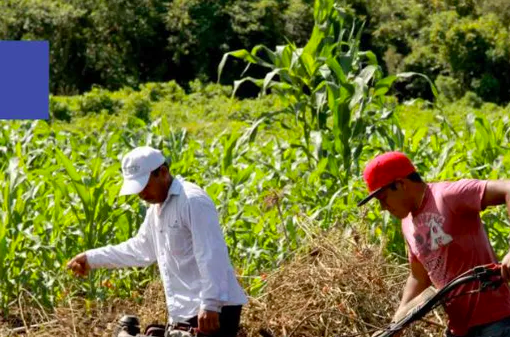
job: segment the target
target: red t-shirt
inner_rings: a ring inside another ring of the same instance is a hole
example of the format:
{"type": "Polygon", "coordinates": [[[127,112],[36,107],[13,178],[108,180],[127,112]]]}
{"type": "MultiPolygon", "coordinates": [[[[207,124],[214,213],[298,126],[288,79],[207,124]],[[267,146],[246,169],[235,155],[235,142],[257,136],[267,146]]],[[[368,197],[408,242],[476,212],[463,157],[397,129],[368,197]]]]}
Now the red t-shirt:
{"type": "MultiPolygon", "coordinates": [[[[488,239],[480,218],[481,204],[487,181],[465,179],[455,182],[429,183],[420,210],[414,218],[411,214],[402,221],[402,228],[409,250],[409,261],[417,260],[424,266],[434,286],[439,289],[443,287],[454,278],[467,270],[479,265],[498,262],[488,239]]],[[[496,290],[489,290],[472,294],[460,296],[450,301],[445,308],[449,318],[449,328],[454,335],[464,335],[470,327],[495,321],[510,316],[510,288],[505,284],[496,290]]],[[[451,296],[478,288],[478,282],[471,282],[452,292],[451,296]]]]}

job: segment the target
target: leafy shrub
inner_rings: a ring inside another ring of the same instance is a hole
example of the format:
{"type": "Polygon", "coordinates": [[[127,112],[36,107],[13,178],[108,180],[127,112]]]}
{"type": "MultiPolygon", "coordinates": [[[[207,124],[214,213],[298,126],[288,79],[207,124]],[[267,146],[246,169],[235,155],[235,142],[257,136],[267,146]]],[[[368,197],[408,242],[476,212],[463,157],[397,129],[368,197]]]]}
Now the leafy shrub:
{"type": "MultiPolygon", "coordinates": [[[[292,41],[297,45],[304,45],[313,27],[313,8],[311,0],[83,0],[2,0],[0,4],[0,40],[39,39],[49,40],[52,47],[50,51],[50,92],[59,95],[72,95],[89,91],[94,84],[113,91],[128,86],[136,89],[141,83],[174,80],[186,90],[189,82],[198,78],[202,83],[217,79],[217,64],[227,50],[246,49],[262,44],[271,48],[292,41]]],[[[349,6],[356,11],[356,16],[367,24],[360,38],[360,48],[373,51],[379,60],[385,60],[380,65],[385,74],[409,71],[424,73],[434,80],[440,75],[447,76],[459,81],[462,92],[472,91],[485,100],[505,105],[510,98],[510,39],[509,35],[510,2],[505,0],[476,1],[472,0],[339,0],[336,4],[349,6]]],[[[426,82],[419,78],[395,84],[400,97],[416,96],[431,99],[432,95],[426,82]]],[[[231,62],[224,72],[223,83],[231,83],[243,69],[241,62],[231,62]]],[[[253,65],[245,75],[257,77],[264,73],[263,67],[253,65]]],[[[253,96],[254,87],[243,86],[242,96],[253,96]]],[[[151,100],[157,99],[158,93],[152,92],[151,100]]]]}
{"type": "Polygon", "coordinates": [[[485,0],[479,2],[479,8],[477,8],[477,12],[481,15],[489,14],[493,14],[497,15],[501,22],[506,23],[510,22],[510,2],[506,0],[485,0]]]}
{"type": "MultiPolygon", "coordinates": [[[[165,23],[170,35],[167,42],[173,54],[173,61],[176,65],[180,83],[188,82],[197,78],[204,82],[217,77],[217,66],[223,54],[229,50],[241,48],[246,48],[250,49],[257,44],[262,43],[272,46],[282,43],[287,39],[303,42],[313,26],[312,7],[309,0],[264,0],[260,1],[248,0],[175,0],[169,6],[169,10],[165,17],[165,23]]],[[[239,73],[242,68],[237,64],[231,64],[224,78],[225,83],[231,82],[234,77],[229,74],[239,73]]]]}
{"type": "Polygon", "coordinates": [[[499,95],[501,87],[500,82],[495,76],[489,73],[484,73],[481,78],[476,78],[472,79],[470,87],[474,90],[476,94],[484,100],[491,102],[499,102],[499,95]]]}
{"type": "MultiPolygon", "coordinates": [[[[480,2],[469,0],[443,0],[435,1],[409,0],[379,1],[353,0],[348,2],[367,21],[369,33],[365,40],[365,47],[371,49],[386,62],[385,69],[391,73],[402,71],[414,71],[424,73],[434,80],[440,75],[452,77],[458,81],[461,86],[462,94],[468,91],[476,92],[482,99],[502,104],[509,100],[510,72],[510,41],[508,29],[510,2],[502,0],[491,0],[480,2]]],[[[397,85],[398,91],[404,96],[419,95],[426,98],[432,98],[424,80],[418,79],[410,83],[397,85]]]]}
{"type": "Polygon", "coordinates": [[[440,75],[435,79],[435,84],[438,90],[439,94],[447,100],[452,102],[458,99],[462,96],[462,87],[457,79],[447,76],[440,75]]]}
{"type": "Polygon", "coordinates": [[[155,83],[151,82],[140,85],[140,91],[149,97],[152,102],[164,100],[178,101],[182,100],[185,95],[184,89],[178,85],[175,81],[165,82],[155,83]]]}
{"type": "Polygon", "coordinates": [[[107,112],[108,114],[112,114],[117,112],[121,106],[121,101],[112,99],[111,94],[108,90],[97,88],[99,87],[94,87],[91,91],[86,93],[79,98],[79,110],[82,115],[93,113],[107,112]]]}
{"type": "Polygon", "coordinates": [[[313,29],[313,1],[309,0],[291,0],[288,5],[283,14],[284,27],[283,28],[283,36],[298,45],[304,45],[313,29]]]}
{"type": "Polygon", "coordinates": [[[53,0],[49,1],[37,0],[2,0],[0,4],[0,40],[30,40],[37,39],[50,41],[50,91],[55,94],[64,95],[80,93],[88,90],[95,84],[111,89],[117,89],[126,85],[134,86],[138,81],[144,81],[148,79],[161,80],[168,75],[168,51],[165,44],[167,34],[160,15],[166,11],[167,0],[53,0]]]}
{"type": "Polygon", "coordinates": [[[146,93],[140,92],[136,92],[129,96],[128,96],[124,102],[124,106],[123,107],[122,112],[130,116],[134,116],[137,118],[142,120],[147,123],[150,122],[151,102],[150,98],[146,93]]]}
{"type": "Polygon", "coordinates": [[[189,83],[190,89],[190,93],[196,93],[201,94],[208,98],[211,98],[216,96],[220,96],[229,97],[232,93],[232,86],[227,85],[223,85],[215,83],[204,83],[199,80],[195,80],[189,83]]]}
{"type": "Polygon", "coordinates": [[[70,122],[72,117],[72,113],[69,107],[69,105],[64,98],[60,97],[56,97],[51,94],[49,98],[49,103],[50,119],[55,119],[70,122]]]}
{"type": "Polygon", "coordinates": [[[470,107],[477,108],[477,109],[481,107],[483,103],[483,100],[475,93],[471,91],[467,91],[459,102],[462,104],[470,107]]]}

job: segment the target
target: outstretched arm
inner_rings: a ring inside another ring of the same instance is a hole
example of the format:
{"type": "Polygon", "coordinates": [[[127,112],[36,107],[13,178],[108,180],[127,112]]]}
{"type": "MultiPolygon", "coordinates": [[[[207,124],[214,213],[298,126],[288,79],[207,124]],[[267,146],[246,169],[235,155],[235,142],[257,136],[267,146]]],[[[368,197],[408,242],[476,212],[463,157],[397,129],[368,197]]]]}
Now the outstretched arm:
{"type": "Polygon", "coordinates": [[[506,204],[509,215],[510,217],[510,181],[502,180],[488,180],[482,200],[482,210],[490,206],[494,206],[499,205],[506,204]]]}
{"type": "Polygon", "coordinates": [[[156,262],[156,256],[154,252],[154,246],[149,228],[148,217],[146,217],[136,236],[126,241],[116,245],[111,245],[86,251],[85,254],[88,263],[92,269],[101,267],[108,268],[137,267],[144,267],[156,262]]]}

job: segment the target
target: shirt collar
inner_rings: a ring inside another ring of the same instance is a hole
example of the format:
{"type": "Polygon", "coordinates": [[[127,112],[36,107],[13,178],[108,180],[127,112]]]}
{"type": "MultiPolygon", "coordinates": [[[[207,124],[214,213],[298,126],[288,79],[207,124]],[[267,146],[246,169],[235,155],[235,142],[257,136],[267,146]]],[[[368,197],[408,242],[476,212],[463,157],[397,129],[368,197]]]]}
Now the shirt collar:
{"type": "Polygon", "coordinates": [[[160,214],[164,207],[168,204],[171,199],[173,195],[179,196],[183,188],[182,183],[183,180],[181,176],[174,176],[172,180],[167,196],[164,202],[156,207],[158,214],[160,214]]]}
{"type": "Polygon", "coordinates": [[[169,189],[169,195],[180,195],[180,193],[182,189],[182,178],[181,176],[177,176],[173,178],[171,185],[169,189]]]}
{"type": "Polygon", "coordinates": [[[177,177],[173,177],[172,182],[168,191],[168,194],[166,199],[163,204],[164,205],[170,200],[172,195],[176,195],[176,196],[180,195],[182,188],[182,177],[180,176],[175,176],[177,177]]]}

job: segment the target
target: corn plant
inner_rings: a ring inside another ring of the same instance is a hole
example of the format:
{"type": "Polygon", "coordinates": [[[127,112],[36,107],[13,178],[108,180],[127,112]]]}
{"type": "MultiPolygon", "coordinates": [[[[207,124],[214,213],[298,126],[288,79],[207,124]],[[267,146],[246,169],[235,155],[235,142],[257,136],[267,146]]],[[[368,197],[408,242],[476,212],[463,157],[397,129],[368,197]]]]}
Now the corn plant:
{"type": "Polygon", "coordinates": [[[294,119],[300,128],[302,139],[292,145],[301,147],[307,155],[310,168],[316,166],[323,158],[327,158],[327,168],[344,186],[348,184],[351,174],[359,174],[359,163],[362,152],[372,134],[377,134],[385,139],[390,148],[403,148],[402,137],[397,136],[400,127],[383,122],[392,116],[393,108],[387,100],[386,95],[395,80],[420,74],[404,73],[384,77],[374,52],[360,50],[360,38],[364,24],[358,25],[349,11],[339,6],[332,0],[315,0],[314,13],[315,24],[310,38],[304,47],[298,47],[291,42],[286,45],[276,47],[274,51],[263,45],[258,45],[250,51],[243,49],[226,53],[218,67],[219,78],[229,55],[248,62],[247,70],[251,64],[267,68],[268,72],[262,80],[246,77],[234,82],[234,94],[241,84],[247,81],[253,82],[260,87],[262,95],[268,90],[279,95],[288,104],[284,110],[262,115],[261,119],[268,119],[273,122],[279,121],[284,127],[294,119]]]}

